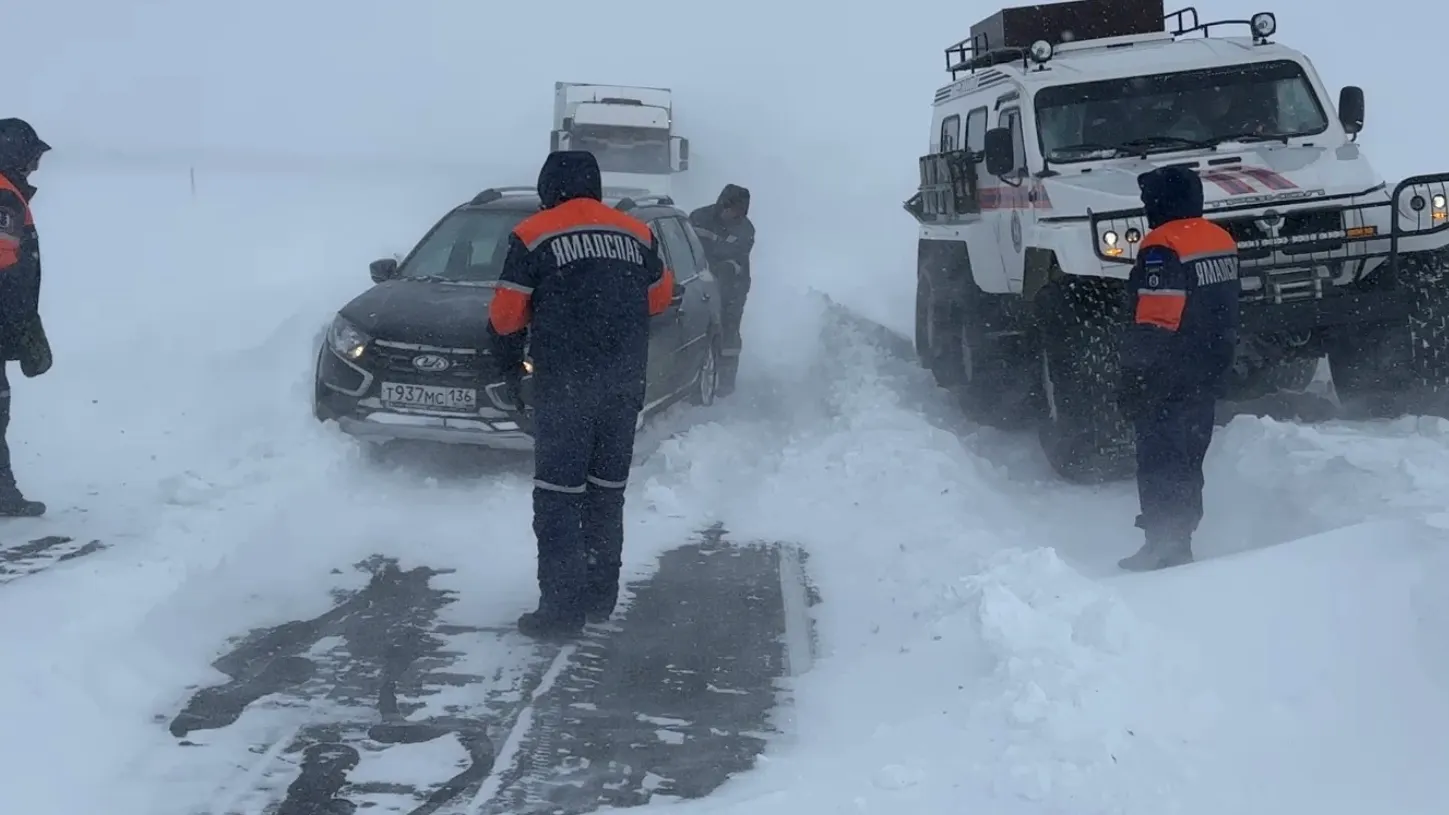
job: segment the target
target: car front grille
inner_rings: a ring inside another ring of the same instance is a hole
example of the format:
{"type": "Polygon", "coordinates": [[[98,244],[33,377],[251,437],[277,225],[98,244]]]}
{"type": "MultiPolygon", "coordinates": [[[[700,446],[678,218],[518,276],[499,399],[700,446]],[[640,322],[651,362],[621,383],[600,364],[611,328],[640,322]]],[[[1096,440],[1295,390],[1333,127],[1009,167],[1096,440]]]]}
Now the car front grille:
{"type": "Polygon", "coordinates": [[[1240,258],[1250,261],[1269,257],[1276,251],[1289,255],[1309,254],[1333,251],[1343,245],[1343,218],[1341,209],[1332,208],[1283,212],[1278,215],[1283,220],[1275,235],[1265,225],[1263,215],[1237,217],[1215,220],[1238,241],[1240,258]],[[1322,236],[1316,240],[1304,240],[1309,236],[1322,236]]]}
{"type": "Polygon", "coordinates": [[[453,349],[414,345],[378,340],[372,344],[370,355],[375,374],[382,378],[395,378],[406,382],[450,386],[476,388],[494,380],[494,369],[491,356],[485,351],[470,349],[453,349]],[[442,358],[449,364],[444,370],[421,370],[414,361],[423,356],[442,358]]]}

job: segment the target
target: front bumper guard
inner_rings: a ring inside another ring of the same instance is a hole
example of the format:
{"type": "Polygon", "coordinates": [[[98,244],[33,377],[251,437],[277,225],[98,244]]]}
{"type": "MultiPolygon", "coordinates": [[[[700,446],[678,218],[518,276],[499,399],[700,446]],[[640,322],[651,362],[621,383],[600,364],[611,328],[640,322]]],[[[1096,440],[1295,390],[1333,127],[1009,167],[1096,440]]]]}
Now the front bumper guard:
{"type": "MultiPolygon", "coordinates": [[[[1358,202],[1363,196],[1284,198],[1281,212],[1261,201],[1211,210],[1205,216],[1226,226],[1238,240],[1243,278],[1261,277],[1265,286],[1269,275],[1341,264],[1357,264],[1360,273],[1369,260],[1383,260],[1384,271],[1396,281],[1406,241],[1430,237],[1449,230],[1449,172],[1408,177],[1395,186],[1387,201],[1358,202]],[[1286,235],[1288,219],[1296,219],[1302,230],[1286,235]],[[1388,214],[1388,235],[1378,231],[1385,209],[1388,214]]],[[[1145,212],[1141,208],[1088,214],[1096,258],[1105,263],[1134,264],[1141,238],[1149,232],[1145,212]]],[[[1314,281],[1294,285],[1314,287],[1314,281]]]]}

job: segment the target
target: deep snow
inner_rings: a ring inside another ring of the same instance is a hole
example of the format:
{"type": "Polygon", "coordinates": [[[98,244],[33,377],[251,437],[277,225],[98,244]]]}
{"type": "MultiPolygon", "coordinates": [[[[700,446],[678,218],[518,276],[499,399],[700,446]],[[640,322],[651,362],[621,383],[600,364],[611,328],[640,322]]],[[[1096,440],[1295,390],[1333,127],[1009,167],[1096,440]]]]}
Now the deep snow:
{"type": "MultiPolygon", "coordinates": [[[[544,143],[551,81],[600,79],[673,85],[697,159],[690,204],[729,179],[752,187],[762,236],[741,393],[711,410],[675,411],[646,434],[630,495],[628,569],[636,575],[701,524],[723,520],[737,539],[794,540],[808,550],[821,652],[781,717],[787,732],[757,769],[691,809],[748,813],[922,812],[1081,813],[1440,813],[1449,807],[1449,647],[1448,554],[1449,424],[1436,419],[1306,426],[1242,417],[1220,432],[1208,459],[1208,514],[1196,548],[1206,562],[1167,574],[1119,576],[1114,561],[1136,547],[1132,486],[1068,487],[1056,481],[1026,438],[964,427],[921,373],[857,323],[832,316],[812,288],[899,332],[909,331],[913,228],[898,206],[910,192],[947,26],[963,29],[983,14],[916,0],[850,14],[792,15],[750,0],[707,21],[717,49],[670,28],[646,49],[620,49],[648,18],[677,21],[679,4],[646,4],[625,19],[590,3],[549,7],[587,17],[550,41],[549,74],[524,51],[550,22],[455,2],[305,11],[268,0],[233,9],[176,0],[126,5],[57,0],[4,12],[26,36],[11,44],[32,68],[6,103],[36,121],[57,149],[36,180],[47,276],[42,301],[58,364],[44,379],[16,381],[11,442],[22,487],[53,506],[50,518],[0,525],[0,546],[51,533],[104,539],[112,548],[0,587],[0,809],[37,815],[181,815],[203,810],[239,771],[204,758],[162,761],[165,723],[232,635],[323,610],[352,563],[374,552],[457,570],[457,620],[507,622],[534,597],[526,472],[458,478],[364,467],[353,446],[308,416],[312,341],[335,307],[366,284],[366,262],[406,247],[441,212],[482,185],[530,181],[544,143]],[[487,80],[531,68],[524,87],[487,80]]],[[[1441,168],[1449,111],[1395,102],[1403,65],[1344,58],[1343,19],[1304,3],[1277,10],[1284,39],[1312,53],[1330,87],[1357,81],[1371,98],[1366,144],[1387,175],[1441,168]]],[[[1397,2],[1351,23],[1357,39],[1433,54],[1445,12],[1397,2]]],[[[238,739],[289,725],[252,717],[238,739]]],[[[1260,9],[1222,2],[1202,11],[1228,17],[1260,9]]]]}

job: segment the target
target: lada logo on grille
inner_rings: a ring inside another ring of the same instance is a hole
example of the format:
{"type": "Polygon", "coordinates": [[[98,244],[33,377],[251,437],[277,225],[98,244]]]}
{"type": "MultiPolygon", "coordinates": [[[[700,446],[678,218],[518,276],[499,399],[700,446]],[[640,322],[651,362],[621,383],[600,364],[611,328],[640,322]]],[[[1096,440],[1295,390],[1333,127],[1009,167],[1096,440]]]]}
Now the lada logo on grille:
{"type": "Polygon", "coordinates": [[[423,354],[413,358],[412,364],[417,370],[425,372],[439,372],[444,371],[451,367],[450,361],[443,357],[435,354],[423,354]]]}

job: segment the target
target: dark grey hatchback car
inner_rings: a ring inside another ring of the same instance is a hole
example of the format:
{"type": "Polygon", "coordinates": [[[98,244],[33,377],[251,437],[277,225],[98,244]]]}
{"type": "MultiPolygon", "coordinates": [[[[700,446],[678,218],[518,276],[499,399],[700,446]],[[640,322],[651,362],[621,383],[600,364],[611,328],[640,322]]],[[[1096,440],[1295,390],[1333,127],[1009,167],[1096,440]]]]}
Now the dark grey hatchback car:
{"type": "MultiPolygon", "coordinates": [[[[371,263],[373,286],[339,309],[318,351],[313,412],[319,421],[336,421],[344,432],[369,442],[428,441],[524,450],[532,448],[530,412],[527,399],[531,361],[524,362],[522,405],[507,398],[506,377],[486,346],[488,311],[514,226],[541,208],[534,187],[491,188],[444,215],[403,260],[385,259],[371,263]]],[[[638,421],[682,399],[707,405],[715,400],[720,349],[720,297],[717,279],[708,270],[702,246],[687,217],[667,196],[631,198],[606,188],[605,201],[649,224],[661,242],[666,261],[677,282],[670,308],[652,320],[646,403],[638,421]]]]}

